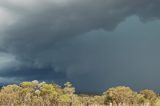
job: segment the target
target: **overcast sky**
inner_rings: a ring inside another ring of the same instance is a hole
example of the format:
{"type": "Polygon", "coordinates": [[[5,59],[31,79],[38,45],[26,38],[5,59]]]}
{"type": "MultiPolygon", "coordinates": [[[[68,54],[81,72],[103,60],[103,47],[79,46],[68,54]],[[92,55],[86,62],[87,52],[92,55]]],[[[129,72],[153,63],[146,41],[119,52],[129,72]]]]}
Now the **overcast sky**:
{"type": "Polygon", "coordinates": [[[93,92],[104,91],[105,89],[113,86],[122,85],[130,86],[136,90],[147,88],[157,90],[158,92],[160,83],[160,30],[160,0],[90,0],[0,0],[0,83],[4,84],[9,83],[16,83],[22,81],[40,80],[43,81],[56,82],[60,85],[66,81],[71,81],[78,90],[81,91],[93,92]]]}

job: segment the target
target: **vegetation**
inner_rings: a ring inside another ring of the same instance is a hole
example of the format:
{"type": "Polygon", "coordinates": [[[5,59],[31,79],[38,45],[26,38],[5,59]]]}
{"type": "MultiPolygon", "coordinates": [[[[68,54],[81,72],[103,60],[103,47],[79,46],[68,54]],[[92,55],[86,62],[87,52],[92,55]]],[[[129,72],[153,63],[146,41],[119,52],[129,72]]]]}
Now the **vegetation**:
{"type": "Polygon", "coordinates": [[[0,93],[0,106],[160,106],[160,101],[159,97],[154,91],[150,90],[143,90],[139,92],[134,92],[131,88],[123,86],[114,87],[109,89],[106,91],[101,95],[93,95],[75,94],[75,89],[70,82],[65,83],[63,88],[56,84],[50,84],[43,82],[39,82],[35,80],[36,81],[28,82],[23,82],[18,85],[9,85],[1,88],[0,93]]]}

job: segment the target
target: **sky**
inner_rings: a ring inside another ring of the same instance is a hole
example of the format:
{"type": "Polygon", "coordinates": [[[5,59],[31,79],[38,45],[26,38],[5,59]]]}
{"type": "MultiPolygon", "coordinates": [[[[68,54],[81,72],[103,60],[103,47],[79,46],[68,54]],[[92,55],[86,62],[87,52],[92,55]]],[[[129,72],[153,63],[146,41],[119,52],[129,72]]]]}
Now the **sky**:
{"type": "Polygon", "coordinates": [[[85,92],[101,92],[110,87],[122,85],[129,86],[135,90],[139,90],[147,88],[159,92],[160,80],[160,33],[160,12],[160,0],[118,0],[49,0],[0,0],[0,84],[17,83],[24,81],[29,81],[36,80],[50,82],[55,82],[61,85],[62,84],[67,81],[71,81],[78,91],[85,92]]]}

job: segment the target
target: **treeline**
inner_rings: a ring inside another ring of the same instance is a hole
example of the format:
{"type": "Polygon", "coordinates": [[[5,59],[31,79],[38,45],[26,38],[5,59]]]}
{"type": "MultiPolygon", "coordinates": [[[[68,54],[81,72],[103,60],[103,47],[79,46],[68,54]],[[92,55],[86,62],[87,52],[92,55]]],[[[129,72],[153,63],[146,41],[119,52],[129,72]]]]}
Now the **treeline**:
{"type": "Polygon", "coordinates": [[[160,100],[159,97],[154,91],[150,90],[143,90],[139,92],[134,92],[131,88],[123,86],[114,87],[109,89],[106,91],[101,95],[92,95],[92,96],[81,94],[75,94],[75,89],[70,82],[65,83],[63,87],[60,87],[59,85],[51,83],[50,84],[45,82],[39,82],[35,80],[36,81],[28,82],[23,82],[18,85],[10,85],[2,87],[0,91],[0,106],[160,106],[160,104],[158,104],[159,100],[160,100]]]}

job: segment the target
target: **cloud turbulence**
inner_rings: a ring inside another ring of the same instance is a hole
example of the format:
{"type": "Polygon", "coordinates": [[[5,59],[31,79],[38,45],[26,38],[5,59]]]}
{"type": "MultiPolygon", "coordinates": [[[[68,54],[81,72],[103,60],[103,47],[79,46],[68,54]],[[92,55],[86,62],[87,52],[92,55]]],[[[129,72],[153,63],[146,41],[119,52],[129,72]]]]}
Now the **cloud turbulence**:
{"type": "MultiPolygon", "coordinates": [[[[103,89],[108,86],[112,85],[111,76],[115,73],[123,73],[124,77],[126,73],[134,73],[134,68],[130,69],[135,62],[128,63],[129,55],[125,55],[122,53],[130,49],[132,46],[127,47],[127,41],[120,37],[116,38],[107,38],[103,36],[98,36],[100,30],[113,32],[117,26],[131,16],[138,16],[142,22],[155,20],[159,20],[160,16],[159,9],[160,11],[160,0],[87,0],[1,0],[0,3],[0,70],[0,82],[5,83],[16,82],[22,80],[31,80],[33,79],[50,81],[53,80],[61,82],[68,80],[73,81],[76,86],[83,90],[89,87],[94,91],[103,89]],[[123,59],[122,63],[116,60],[119,59],[123,59]],[[119,53],[119,56],[113,53],[119,53]]],[[[125,78],[121,80],[126,85],[125,78]]],[[[137,86],[144,87],[139,82],[137,86]]],[[[137,43],[135,51],[136,51],[139,45],[137,43]]],[[[120,79],[115,79],[116,83],[120,79]]],[[[142,79],[142,84],[146,80],[142,79]]],[[[140,65],[144,66],[142,61],[140,65]]],[[[141,67],[135,69],[141,70],[141,67]]],[[[133,56],[139,56],[139,54],[135,55],[133,56]]],[[[128,54],[132,54],[132,51],[128,54]]]]}

